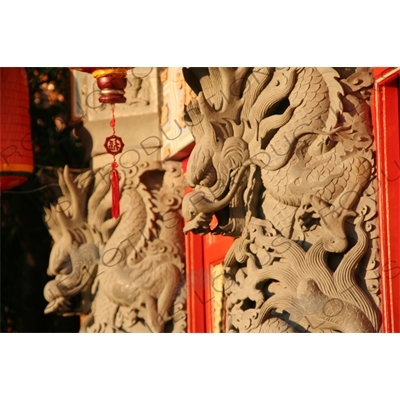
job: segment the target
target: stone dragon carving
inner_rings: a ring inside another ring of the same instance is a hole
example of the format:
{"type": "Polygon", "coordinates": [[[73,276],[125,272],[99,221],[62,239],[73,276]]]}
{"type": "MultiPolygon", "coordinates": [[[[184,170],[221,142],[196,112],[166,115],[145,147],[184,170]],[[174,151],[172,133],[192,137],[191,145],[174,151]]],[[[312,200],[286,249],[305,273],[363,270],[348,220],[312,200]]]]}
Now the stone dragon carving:
{"type": "Polygon", "coordinates": [[[232,332],[375,332],[380,330],[378,254],[376,220],[374,152],[369,103],[372,85],[371,72],[366,68],[184,68],[185,79],[198,96],[187,107],[186,118],[196,142],[188,163],[186,181],[195,190],[183,199],[183,214],[188,221],[184,231],[200,234],[212,233],[232,236],[236,239],[225,260],[228,330],[232,332]],[[215,214],[218,223],[212,230],[209,225],[215,214]]]}
{"type": "Polygon", "coordinates": [[[142,162],[131,168],[120,168],[121,213],[118,219],[110,218],[111,200],[109,165],[97,171],[88,171],[73,179],[68,167],[59,172],[59,184],[63,195],[58,200],[58,204],[46,210],[48,225],[54,242],[49,261],[48,273],[56,277],[45,286],[44,295],[49,304],[44,312],[56,312],[63,315],[87,314],[81,332],[184,332],[186,327],[182,219],[180,213],[182,194],[182,177],[179,164],[173,162],[159,163],[142,162]]]}

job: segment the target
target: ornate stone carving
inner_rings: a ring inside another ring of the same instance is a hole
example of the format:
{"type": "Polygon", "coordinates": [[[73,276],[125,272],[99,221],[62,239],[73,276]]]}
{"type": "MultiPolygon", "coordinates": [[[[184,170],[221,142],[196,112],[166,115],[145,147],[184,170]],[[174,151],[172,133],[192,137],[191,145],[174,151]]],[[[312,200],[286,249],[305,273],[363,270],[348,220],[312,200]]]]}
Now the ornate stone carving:
{"type": "Polygon", "coordinates": [[[212,267],[212,275],[218,279],[213,279],[213,284],[211,285],[213,313],[213,333],[219,333],[223,332],[224,323],[225,317],[224,309],[225,309],[224,289],[223,284],[224,283],[223,278],[224,274],[223,269],[223,262],[212,267]]]}
{"type": "Polygon", "coordinates": [[[49,304],[45,311],[68,315],[80,313],[87,314],[81,332],[184,332],[186,327],[185,297],[182,220],[180,210],[183,190],[180,163],[141,162],[131,168],[120,168],[121,216],[117,219],[111,218],[110,166],[94,171],[88,171],[73,178],[67,167],[59,175],[59,183],[63,194],[57,205],[46,211],[48,224],[54,243],[47,272],[56,277],[45,286],[44,295],[49,304]]]}
{"type": "Polygon", "coordinates": [[[191,147],[194,143],[193,138],[187,125],[184,119],[184,112],[185,106],[189,103],[191,99],[196,97],[195,93],[192,91],[185,81],[182,74],[182,68],[173,67],[169,67],[161,73],[160,79],[162,83],[162,89],[163,101],[160,112],[160,125],[162,134],[163,146],[161,153],[162,159],[181,160],[190,152],[191,147]]]}
{"type": "Polygon", "coordinates": [[[188,104],[186,117],[196,142],[188,163],[186,182],[196,190],[183,199],[183,213],[188,222],[184,232],[223,234],[237,237],[225,260],[228,332],[377,332],[380,328],[378,256],[376,218],[374,151],[369,101],[372,87],[371,70],[363,68],[184,68],[185,79],[198,96],[188,104]],[[211,231],[210,224],[214,214],[219,224],[211,231]]]}

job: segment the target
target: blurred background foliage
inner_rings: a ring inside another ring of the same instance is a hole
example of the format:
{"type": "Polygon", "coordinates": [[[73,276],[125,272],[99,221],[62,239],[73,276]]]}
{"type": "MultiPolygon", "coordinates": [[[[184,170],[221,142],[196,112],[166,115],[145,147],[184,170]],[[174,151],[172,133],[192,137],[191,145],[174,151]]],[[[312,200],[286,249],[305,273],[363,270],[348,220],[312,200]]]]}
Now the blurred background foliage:
{"type": "Polygon", "coordinates": [[[70,116],[70,72],[68,68],[26,68],[29,82],[31,123],[35,168],[34,173],[26,183],[1,194],[1,332],[77,332],[79,328],[79,317],[64,317],[43,314],[47,304],[43,296],[43,288],[51,278],[46,273],[52,242],[43,218],[43,207],[55,202],[61,194],[57,182],[57,169],[66,165],[78,170],[90,167],[84,160],[85,149],[75,133],[76,123],[71,123],[70,116]]]}

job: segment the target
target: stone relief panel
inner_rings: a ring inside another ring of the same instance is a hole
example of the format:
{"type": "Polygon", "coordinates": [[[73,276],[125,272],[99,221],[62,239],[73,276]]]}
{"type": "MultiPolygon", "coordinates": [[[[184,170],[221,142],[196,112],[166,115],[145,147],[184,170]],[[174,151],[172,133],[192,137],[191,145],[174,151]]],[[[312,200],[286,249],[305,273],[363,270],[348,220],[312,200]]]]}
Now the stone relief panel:
{"type": "Polygon", "coordinates": [[[77,314],[86,315],[80,332],[186,332],[186,292],[185,285],[183,223],[181,215],[181,204],[183,191],[181,165],[175,162],[142,161],[129,168],[120,168],[120,216],[117,220],[111,217],[111,201],[110,166],[84,172],[74,177],[67,167],[59,173],[59,183],[62,193],[57,205],[45,210],[48,227],[54,241],[47,273],[56,277],[45,286],[44,295],[49,304],[45,309],[46,313],[54,312],[65,316],[77,314]]]}
{"type": "Polygon", "coordinates": [[[375,158],[370,111],[372,79],[369,68],[266,68],[183,68],[185,79],[197,96],[186,108],[186,118],[196,142],[188,163],[186,181],[195,190],[183,199],[183,213],[188,222],[184,232],[223,234],[236,238],[224,261],[227,317],[227,332],[379,332],[381,322],[379,288],[379,268],[376,200],[375,158]],[[210,224],[214,214],[219,222],[212,230],[210,224]]]}
{"type": "Polygon", "coordinates": [[[189,127],[184,119],[184,109],[189,103],[191,99],[197,97],[193,91],[185,81],[182,72],[182,68],[174,67],[164,68],[160,75],[160,79],[162,86],[162,92],[163,100],[160,115],[160,124],[163,144],[161,154],[162,159],[173,159],[180,160],[188,155],[189,151],[188,147],[193,144],[193,136],[191,135],[189,127]]]}

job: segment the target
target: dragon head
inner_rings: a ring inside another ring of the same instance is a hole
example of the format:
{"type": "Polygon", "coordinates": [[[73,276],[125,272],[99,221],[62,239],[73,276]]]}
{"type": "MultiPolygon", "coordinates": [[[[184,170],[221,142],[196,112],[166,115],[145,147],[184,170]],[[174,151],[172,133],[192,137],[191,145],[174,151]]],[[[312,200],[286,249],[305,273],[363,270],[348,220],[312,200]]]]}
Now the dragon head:
{"type": "Polygon", "coordinates": [[[243,125],[238,117],[243,106],[243,101],[239,95],[246,77],[249,73],[249,68],[184,68],[183,72],[187,83],[197,95],[186,107],[185,120],[193,135],[196,143],[188,162],[186,176],[187,185],[193,188],[194,192],[187,195],[182,202],[183,215],[189,222],[184,229],[185,233],[192,231],[196,233],[203,234],[210,232],[236,236],[238,231],[236,223],[240,216],[234,214],[233,209],[238,210],[242,192],[240,189],[245,187],[242,181],[238,181],[239,174],[244,179],[244,173],[241,168],[243,163],[248,159],[247,143],[242,139],[243,125]],[[218,221],[218,226],[212,230],[209,225],[215,214],[218,221]]]}
{"type": "Polygon", "coordinates": [[[240,235],[243,228],[246,213],[243,196],[248,185],[255,185],[254,179],[249,183],[247,178],[253,176],[247,172],[253,158],[249,155],[257,155],[261,145],[266,145],[278,128],[287,123],[299,103],[289,104],[287,97],[293,88],[300,70],[295,68],[288,68],[281,70],[266,68],[192,68],[184,70],[185,80],[197,94],[197,98],[191,100],[186,109],[185,119],[192,132],[196,143],[189,158],[186,175],[187,184],[193,188],[196,194],[188,194],[183,203],[183,215],[189,222],[185,228],[185,232],[208,233],[222,234],[236,237],[240,235]],[[217,227],[211,230],[209,225],[214,214],[218,221],[217,227]]]}
{"type": "Polygon", "coordinates": [[[54,242],[50,255],[49,264],[47,272],[49,276],[55,276],[55,279],[47,283],[44,289],[44,297],[49,303],[45,310],[45,314],[53,312],[64,315],[71,315],[81,312],[88,311],[87,293],[96,274],[98,258],[98,251],[95,245],[89,228],[85,220],[86,190],[91,183],[91,178],[83,180],[84,185],[74,182],[68,168],[66,166],[63,173],[59,170],[59,182],[63,195],[58,200],[57,205],[45,209],[47,225],[54,242]]]}
{"type": "Polygon", "coordinates": [[[246,186],[245,176],[249,165],[247,145],[240,137],[229,136],[228,132],[239,127],[232,121],[227,121],[223,124],[212,124],[212,131],[207,135],[203,135],[198,141],[189,159],[186,178],[187,184],[196,190],[185,196],[182,205],[183,214],[188,223],[185,228],[184,232],[194,231],[194,233],[205,234],[211,231],[210,223],[215,214],[218,222],[216,227],[212,229],[212,233],[219,233],[233,236],[237,235],[239,220],[245,217],[237,211],[243,208],[243,191],[246,186]]]}

